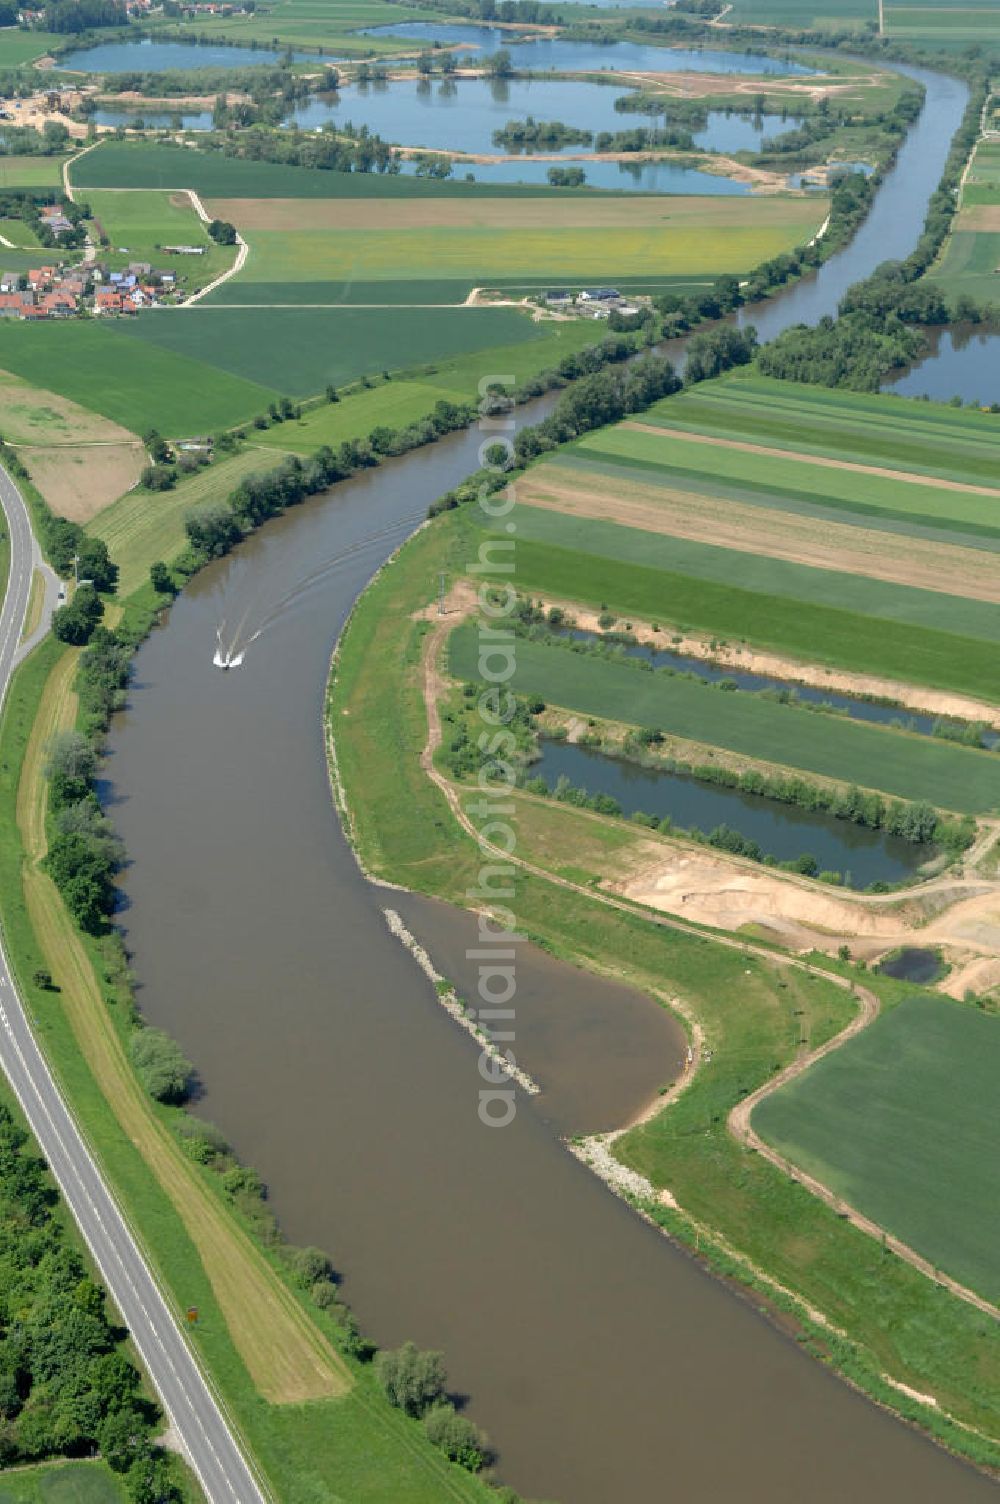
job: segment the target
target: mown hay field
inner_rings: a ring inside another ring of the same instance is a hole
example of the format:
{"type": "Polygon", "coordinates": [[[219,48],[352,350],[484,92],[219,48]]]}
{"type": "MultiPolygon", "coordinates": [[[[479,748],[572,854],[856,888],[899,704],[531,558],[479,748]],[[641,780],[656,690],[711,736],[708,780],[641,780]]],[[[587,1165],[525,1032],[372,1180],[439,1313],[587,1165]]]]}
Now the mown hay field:
{"type": "Polygon", "coordinates": [[[222,501],[247,474],[274,468],[285,453],[250,449],[218,461],[180,482],[171,491],[154,493],[139,489],[122,496],[93,520],[88,530],[93,536],[103,539],[119,569],[119,592],[124,598],[146,582],[150,563],[156,560],[170,561],[185,544],[184,518],[189,512],[207,503],[222,501]]]}
{"type": "MultiPolygon", "coordinates": [[[[34,155],[19,156],[2,154],[0,158],[0,190],[29,186],[46,187],[60,184],[62,180],[62,167],[66,157],[59,155],[48,156],[34,155]]],[[[7,52],[15,38],[22,35],[35,36],[35,33],[25,34],[7,32],[0,48],[3,54],[3,66],[13,66],[7,52]]]]}
{"type": "Polygon", "coordinates": [[[995,1301],[1000,1300],[1000,1272],[995,1255],[1000,1237],[1000,1162],[995,1151],[996,1082],[1000,1071],[1000,1019],[943,998],[920,995],[910,998],[760,1104],[753,1113],[753,1126],[776,1148],[946,1272],[995,1301]]]}
{"type": "Polygon", "coordinates": [[[644,423],[889,469],[1000,488],[1000,420],[996,415],[965,409],[955,409],[884,394],[875,395],[821,388],[754,375],[738,374],[695,386],[657,404],[643,416],[644,423]]]}
{"type": "MultiPolygon", "coordinates": [[[[635,665],[526,639],[518,641],[512,688],[520,694],[587,715],[660,730],[671,735],[716,746],[733,753],[912,800],[925,799],[942,808],[975,815],[1000,807],[1000,760],[991,754],[844,718],[824,716],[806,709],[739,692],[731,693],[674,674],[644,671],[635,665]]],[[[472,624],[457,628],[449,640],[449,667],[455,678],[477,680],[480,642],[472,624]]]]}

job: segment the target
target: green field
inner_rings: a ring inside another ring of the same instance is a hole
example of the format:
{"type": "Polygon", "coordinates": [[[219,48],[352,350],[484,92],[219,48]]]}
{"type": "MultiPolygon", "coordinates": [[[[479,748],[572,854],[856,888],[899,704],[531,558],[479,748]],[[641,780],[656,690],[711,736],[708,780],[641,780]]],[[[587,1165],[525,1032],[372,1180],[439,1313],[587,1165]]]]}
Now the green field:
{"type": "MultiPolygon", "coordinates": [[[[883,514],[953,529],[970,528],[1000,533],[1000,502],[997,497],[938,488],[931,479],[925,483],[813,464],[807,459],[753,453],[720,444],[705,444],[664,430],[662,435],[622,426],[603,430],[579,442],[572,452],[583,461],[590,459],[634,467],[669,480],[680,477],[733,486],[768,497],[780,506],[783,500],[819,503],[849,512],[883,514]]],[[[643,423],[657,424],[657,410],[643,416],[643,423]]],[[[666,399],[668,415],[673,398],[666,399]]]]}
{"type": "MultiPolygon", "coordinates": [[[[642,422],[781,449],[927,475],[965,483],[992,486],[1000,485],[1000,417],[979,411],[959,410],[883,394],[875,395],[820,388],[758,376],[735,375],[690,388],[662,402],[643,415],[642,422]]],[[[854,490],[868,482],[855,481],[854,490]]]]}
{"type": "Polygon", "coordinates": [[[877,18],[877,0],[734,0],[732,15],[734,21],[759,25],[768,25],[793,28],[814,26],[824,29],[857,28],[877,18]]]}
{"type": "Polygon", "coordinates": [[[966,294],[980,304],[1000,302],[1000,232],[969,232],[958,229],[950,235],[943,261],[933,270],[932,279],[943,284],[951,296],[966,294]]]}
{"type": "Polygon", "coordinates": [[[178,202],[171,193],[140,191],[130,192],[88,191],[86,198],[95,218],[112,244],[106,258],[112,267],[122,266],[131,261],[146,261],[156,268],[175,271],[185,292],[196,290],[229,268],[235,259],[235,248],[215,245],[186,195],[178,202]],[[180,244],[204,247],[206,252],[199,257],[165,255],[160,247],[180,244]]]}
{"type": "MultiPolygon", "coordinates": [[[[361,56],[397,51],[400,45],[387,38],[372,38],[354,35],[354,28],[425,19],[425,13],[420,10],[379,0],[279,0],[274,4],[254,15],[199,16],[198,31],[213,38],[222,37],[245,44],[255,41],[270,48],[275,41],[302,51],[331,51],[361,56]]],[[[172,30],[170,24],[160,27],[161,33],[172,30]]]]}
{"type": "Polygon", "coordinates": [[[1000,1020],[944,998],[913,996],[766,1100],[754,1111],[754,1127],[773,1145],[946,1272],[995,1301],[1000,1300],[1000,1273],[996,1258],[1000,1227],[1000,1168],[994,1140],[996,1084],[1000,1070],[1000,1020]]]}
{"type": "MultiPolygon", "coordinates": [[[[88,407],[140,434],[153,426],[169,437],[197,433],[241,422],[266,406],[280,393],[143,340],[124,338],[118,333],[123,321],[52,321],[30,325],[5,319],[0,324],[0,367],[88,407]]],[[[182,321],[191,316],[184,311],[160,311],[151,316],[182,321]]]]}
{"type": "Polygon", "coordinates": [[[119,1477],[101,1462],[72,1462],[21,1468],[11,1472],[5,1472],[0,1480],[0,1504],[123,1504],[127,1496],[119,1477]]]}
{"type": "MultiPolygon", "coordinates": [[[[541,346],[547,329],[510,309],[440,309],[430,318],[421,308],[359,309],[241,309],[199,305],[182,311],[154,311],[114,323],[114,334],[120,347],[131,347],[130,360],[144,361],[147,352],[199,364],[202,370],[228,374],[221,384],[237,380],[242,389],[251,381],[294,397],[320,392],[327,383],[341,384],[387,370],[397,370],[482,350],[483,371],[495,369],[487,354],[494,347],[521,341],[541,346]]],[[[0,330],[0,367],[6,364],[0,330]]]]}
{"type": "Polygon", "coordinates": [[[61,45],[65,42],[65,36],[34,30],[23,30],[10,27],[0,28],[0,68],[13,68],[43,56],[51,47],[61,45]]]}
{"type": "MultiPolygon", "coordinates": [[[[655,727],[670,735],[722,747],[728,751],[913,800],[926,799],[937,806],[962,813],[983,813],[1000,807],[1000,760],[990,754],[839,717],[828,717],[745,693],[728,693],[676,675],[644,672],[635,666],[529,639],[517,643],[516,670],[510,686],[523,696],[538,696],[563,708],[640,727],[655,727]]],[[[476,681],[479,644],[474,625],[458,627],[449,642],[449,665],[454,677],[476,681]]]]}
{"type": "Polygon", "coordinates": [[[46,187],[58,185],[62,182],[62,167],[65,157],[36,155],[18,156],[0,153],[0,189],[23,187],[46,187]]]}
{"type": "Polygon", "coordinates": [[[408,176],[336,172],[228,157],[215,153],[154,144],[109,141],[80,159],[71,170],[73,185],[82,188],[192,188],[205,198],[349,198],[534,197],[598,196],[596,190],[553,189],[544,184],[533,188],[518,184],[500,185],[459,181],[440,182],[408,176]]]}
{"type": "Polygon", "coordinates": [[[963,3],[959,0],[949,4],[946,0],[903,0],[900,4],[893,0],[885,0],[885,32],[888,37],[902,41],[914,41],[950,51],[963,49],[974,43],[981,44],[1000,37],[1000,7],[995,0],[987,0],[983,3],[963,3]]]}

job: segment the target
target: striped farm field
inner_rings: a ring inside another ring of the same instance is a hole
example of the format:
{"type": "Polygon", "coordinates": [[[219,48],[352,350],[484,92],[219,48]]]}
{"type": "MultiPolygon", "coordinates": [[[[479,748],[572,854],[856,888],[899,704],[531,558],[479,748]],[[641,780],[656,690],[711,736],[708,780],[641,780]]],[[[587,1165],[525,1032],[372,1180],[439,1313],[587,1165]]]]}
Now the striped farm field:
{"type": "Polygon", "coordinates": [[[574,446],[571,463],[611,464],[642,472],[665,483],[688,483],[765,499],[769,505],[787,506],[791,510],[822,506],[834,512],[906,522],[945,531],[1000,536],[1000,491],[989,486],[943,485],[930,478],[782,452],[748,442],[677,433],[644,422],[626,424],[594,434],[574,446]]]}
{"type": "Polygon", "coordinates": [[[867,465],[997,488],[1000,495],[1000,417],[994,414],[944,407],[888,395],[874,395],[814,387],[760,376],[736,375],[697,385],[652,407],[643,417],[644,423],[867,465]]]}
{"type": "Polygon", "coordinates": [[[996,1082],[1000,1068],[1000,1019],[944,998],[914,995],[759,1104],[753,1114],[753,1126],[770,1144],[947,1273],[996,1302],[1000,1300],[1000,1273],[996,1258],[1000,1227],[1000,1162],[995,1151],[996,1082]]]}
{"type": "MultiPolygon", "coordinates": [[[[875,621],[869,613],[752,591],[737,584],[717,583],[642,563],[613,560],[604,556],[521,537],[516,550],[516,585],[527,593],[599,607],[607,604],[613,611],[731,641],[742,641],[803,661],[965,693],[979,699],[1000,701],[1000,656],[995,643],[887,619],[875,621]]],[[[733,578],[740,581],[746,556],[740,555],[733,578]]]]}
{"type": "MultiPolygon", "coordinates": [[[[526,639],[518,641],[512,689],[574,711],[642,727],[657,727],[667,734],[720,747],[734,753],[913,800],[926,799],[940,808],[976,815],[1000,807],[1000,759],[991,754],[856,721],[819,715],[806,709],[740,693],[726,693],[704,683],[668,673],[643,671],[634,664],[571,651],[567,646],[526,639]]],[[[456,629],[449,641],[449,667],[455,678],[477,679],[480,647],[477,629],[469,623],[456,629]]]]}

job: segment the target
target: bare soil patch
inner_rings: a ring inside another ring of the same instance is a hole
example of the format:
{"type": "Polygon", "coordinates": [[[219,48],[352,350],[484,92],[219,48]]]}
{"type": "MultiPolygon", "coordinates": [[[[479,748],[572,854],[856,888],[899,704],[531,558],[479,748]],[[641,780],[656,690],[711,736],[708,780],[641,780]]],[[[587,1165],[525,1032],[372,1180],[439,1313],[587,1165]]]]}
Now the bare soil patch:
{"type": "Polygon", "coordinates": [[[847,524],[841,525],[793,512],[764,508],[667,488],[613,481],[614,491],[589,489],[562,470],[530,472],[521,482],[519,499],[537,507],[610,521],[649,532],[674,536],[824,569],[834,569],[922,589],[1000,603],[1000,556],[900,535],[892,535],[847,524]]]}
{"type": "Polygon", "coordinates": [[[1000,204],[977,204],[961,208],[955,227],[955,231],[1000,232],[1000,204]]]}
{"type": "Polygon", "coordinates": [[[135,485],[146,462],[145,452],[140,441],[130,438],[127,443],[108,445],[62,446],[43,449],[23,449],[21,455],[34,483],[54,512],[73,521],[85,523],[135,485]]]}
{"type": "Polygon", "coordinates": [[[134,436],[128,430],[52,392],[32,386],[10,373],[0,370],[0,403],[4,439],[11,444],[50,445],[88,443],[113,443],[134,441],[134,436]]]}

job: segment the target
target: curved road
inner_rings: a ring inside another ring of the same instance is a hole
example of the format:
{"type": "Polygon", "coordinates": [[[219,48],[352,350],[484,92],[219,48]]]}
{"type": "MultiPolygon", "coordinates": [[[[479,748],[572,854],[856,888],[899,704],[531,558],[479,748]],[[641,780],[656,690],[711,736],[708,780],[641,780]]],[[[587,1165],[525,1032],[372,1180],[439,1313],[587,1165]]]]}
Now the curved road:
{"type": "MultiPolygon", "coordinates": [[[[0,1064],[19,1100],[34,1135],[119,1310],[209,1504],[265,1504],[266,1497],[208,1386],[193,1354],[83,1140],[36,1043],[18,996],[0,935],[0,1064]]],[[[0,709],[16,664],[47,631],[57,588],[55,577],[41,562],[24,501],[5,471],[0,466],[0,503],[6,516],[11,542],[10,578],[0,617],[0,709]],[[46,578],[46,601],[40,625],[25,644],[19,644],[35,567],[42,568],[46,578]]]]}

